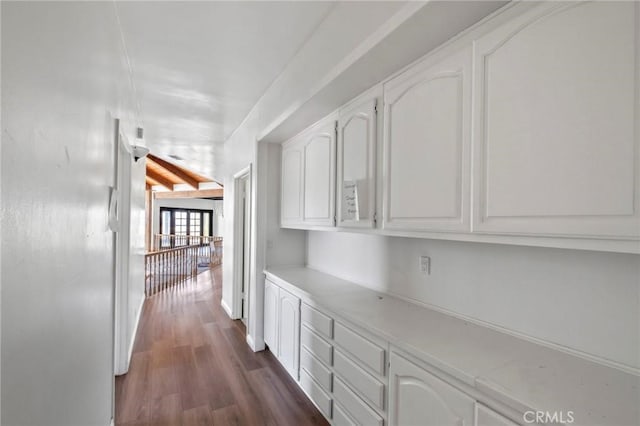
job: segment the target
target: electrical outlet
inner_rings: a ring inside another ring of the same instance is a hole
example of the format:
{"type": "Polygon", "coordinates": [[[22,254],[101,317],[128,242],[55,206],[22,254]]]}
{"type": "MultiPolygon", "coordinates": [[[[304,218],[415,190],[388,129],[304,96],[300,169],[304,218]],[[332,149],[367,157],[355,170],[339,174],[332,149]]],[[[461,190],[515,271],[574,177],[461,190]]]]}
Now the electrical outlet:
{"type": "Polygon", "coordinates": [[[419,258],[420,272],[424,275],[430,275],[431,264],[431,260],[430,257],[426,256],[420,256],[419,258]]]}

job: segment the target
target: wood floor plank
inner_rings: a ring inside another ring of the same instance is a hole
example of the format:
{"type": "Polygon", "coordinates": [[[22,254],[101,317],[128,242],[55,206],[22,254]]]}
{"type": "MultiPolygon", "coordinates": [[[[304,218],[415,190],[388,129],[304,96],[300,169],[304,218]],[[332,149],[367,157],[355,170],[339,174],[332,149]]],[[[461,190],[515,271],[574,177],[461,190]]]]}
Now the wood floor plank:
{"type": "Polygon", "coordinates": [[[198,407],[192,408],[183,412],[182,417],[182,426],[209,426],[213,425],[213,421],[209,406],[208,405],[204,405],[198,407]]]}
{"type": "Polygon", "coordinates": [[[245,328],[241,321],[232,321],[220,305],[222,291],[221,266],[201,274],[196,280],[179,285],[146,300],[128,374],[116,378],[116,425],[121,426],[263,425],[284,426],[329,425],[306,397],[294,381],[269,351],[254,353],[245,342],[245,328]]]}

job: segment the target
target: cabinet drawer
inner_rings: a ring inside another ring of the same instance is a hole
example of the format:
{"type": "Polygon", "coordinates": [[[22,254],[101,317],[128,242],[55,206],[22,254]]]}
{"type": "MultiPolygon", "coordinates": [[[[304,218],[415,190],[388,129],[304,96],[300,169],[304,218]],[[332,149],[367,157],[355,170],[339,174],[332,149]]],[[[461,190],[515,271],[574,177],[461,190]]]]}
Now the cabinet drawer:
{"type": "Polygon", "coordinates": [[[314,308],[313,308],[306,304],[302,304],[302,320],[309,328],[330,339],[333,337],[333,319],[314,308]]]}
{"type": "Polygon", "coordinates": [[[336,322],[334,330],[334,341],[348,352],[359,361],[376,373],[384,376],[385,372],[385,349],[377,345],[347,328],[340,323],[336,322]]]}
{"type": "Polygon", "coordinates": [[[307,348],[308,351],[329,366],[332,366],[332,353],[333,349],[331,345],[315,333],[305,326],[301,326],[301,342],[303,346],[307,348]]]}
{"type": "Polygon", "coordinates": [[[300,370],[300,384],[305,392],[327,419],[332,419],[332,401],[328,394],[322,390],[320,386],[309,376],[305,370],[300,370]]]}
{"type": "Polygon", "coordinates": [[[358,424],[370,426],[384,426],[384,420],[372,409],[346,386],[337,376],[334,381],[334,390],[333,394],[335,399],[358,424]]]}
{"type": "Polygon", "coordinates": [[[314,378],[317,383],[328,392],[331,392],[332,388],[332,373],[304,347],[301,350],[301,366],[310,376],[314,378]]]}
{"type": "Polygon", "coordinates": [[[384,394],[385,386],[373,376],[365,371],[348,358],[345,354],[336,349],[334,356],[334,368],[337,374],[362,396],[370,402],[376,408],[384,411],[384,394]]]}
{"type": "Polygon", "coordinates": [[[333,416],[333,426],[357,426],[357,424],[351,420],[342,407],[338,404],[334,403],[333,416]]]}

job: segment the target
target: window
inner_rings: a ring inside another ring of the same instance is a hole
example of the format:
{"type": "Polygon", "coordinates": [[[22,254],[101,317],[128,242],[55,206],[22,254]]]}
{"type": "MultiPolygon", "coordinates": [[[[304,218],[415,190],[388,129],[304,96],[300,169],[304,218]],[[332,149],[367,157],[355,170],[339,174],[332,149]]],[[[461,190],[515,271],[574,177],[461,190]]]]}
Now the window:
{"type": "Polygon", "coordinates": [[[162,235],[160,240],[161,248],[165,248],[183,246],[189,244],[198,244],[201,240],[197,238],[189,238],[195,236],[210,236],[210,231],[212,227],[211,221],[213,216],[211,210],[204,210],[160,207],[160,231],[162,235]],[[168,236],[173,235],[173,237],[168,236]]]}

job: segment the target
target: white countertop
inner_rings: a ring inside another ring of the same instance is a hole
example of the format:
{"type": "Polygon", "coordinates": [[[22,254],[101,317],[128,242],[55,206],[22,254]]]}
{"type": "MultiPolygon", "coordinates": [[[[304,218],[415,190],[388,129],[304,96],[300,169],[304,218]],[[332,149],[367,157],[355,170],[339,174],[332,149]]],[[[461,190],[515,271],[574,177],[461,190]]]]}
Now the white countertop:
{"type": "Polygon", "coordinates": [[[384,293],[379,293],[345,280],[304,267],[278,267],[264,271],[270,279],[301,297],[310,299],[337,315],[409,352],[485,394],[502,402],[521,412],[529,410],[560,411],[573,411],[576,424],[640,426],[640,377],[530,342],[438,312],[384,293]]]}

